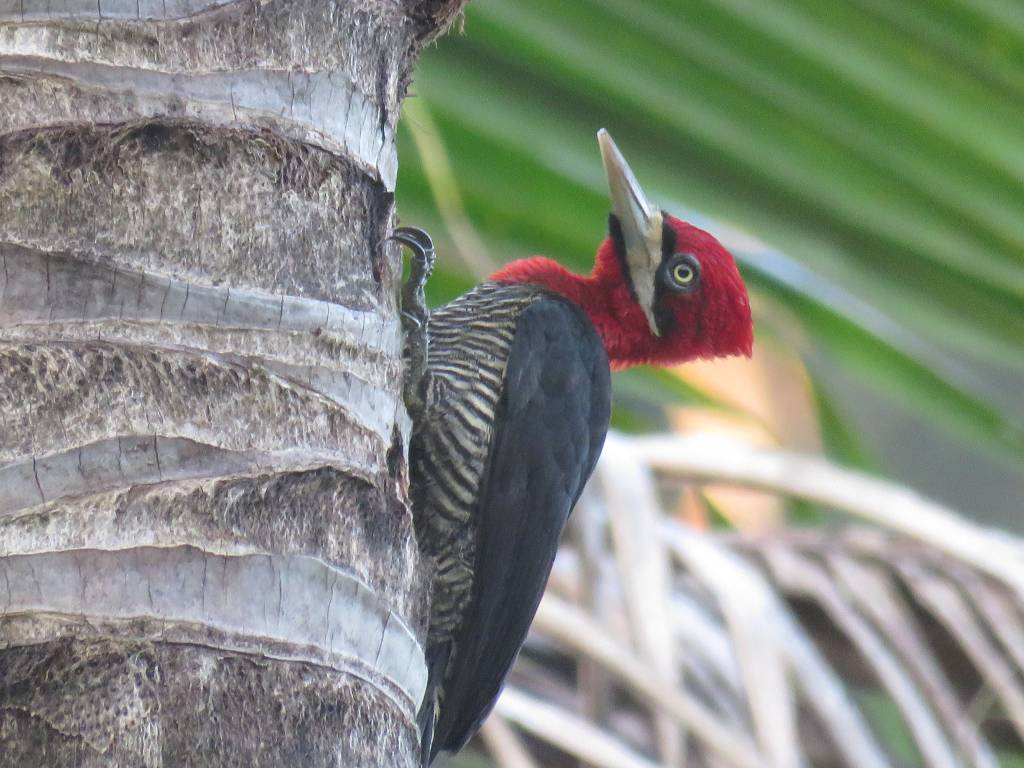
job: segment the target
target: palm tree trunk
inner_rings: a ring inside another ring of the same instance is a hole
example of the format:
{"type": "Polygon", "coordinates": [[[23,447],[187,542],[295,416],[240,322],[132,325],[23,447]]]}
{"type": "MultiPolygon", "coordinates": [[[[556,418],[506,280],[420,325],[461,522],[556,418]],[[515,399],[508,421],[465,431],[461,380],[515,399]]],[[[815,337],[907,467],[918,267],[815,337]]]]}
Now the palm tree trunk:
{"type": "Polygon", "coordinates": [[[0,766],[415,765],[417,752],[414,714],[425,676],[418,634],[424,608],[423,581],[405,493],[408,420],[401,402],[401,341],[395,298],[400,273],[397,249],[381,245],[393,217],[396,119],[416,52],[459,11],[460,2],[288,0],[15,0],[0,7],[0,766]]]}

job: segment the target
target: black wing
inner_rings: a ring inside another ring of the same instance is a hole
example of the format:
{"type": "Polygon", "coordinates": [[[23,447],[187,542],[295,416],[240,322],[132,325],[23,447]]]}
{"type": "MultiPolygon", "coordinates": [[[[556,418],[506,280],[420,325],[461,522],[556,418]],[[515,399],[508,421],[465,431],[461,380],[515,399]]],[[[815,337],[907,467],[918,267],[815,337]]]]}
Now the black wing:
{"type": "Polygon", "coordinates": [[[547,581],[563,528],[600,454],[610,418],[611,387],[607,355],[592,325],[577,307],[555,297],[537,300],[521,314],[509,354],[504,389],[496,411],[494,433],[483,478],[476,517],[477,529],[473,597],[455,643],[454,671],[444,685],[445,692],[434,731],[431,759],[440,751],[458,751],[475,732],[491,710],[528,631],[547,581]]]}

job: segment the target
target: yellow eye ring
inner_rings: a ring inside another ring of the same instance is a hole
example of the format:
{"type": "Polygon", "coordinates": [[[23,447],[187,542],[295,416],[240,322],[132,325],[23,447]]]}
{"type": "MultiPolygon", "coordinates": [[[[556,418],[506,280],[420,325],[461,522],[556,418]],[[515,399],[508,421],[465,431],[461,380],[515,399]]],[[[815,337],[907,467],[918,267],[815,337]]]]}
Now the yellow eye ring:
{"type": "Polygon", "coordinates": [[[671,276],[674,283],[679,286],[687,286],[691,284],[695,277],[695,271],[691,266],[686,263],[678,263],[671,269],[671,276]]]}

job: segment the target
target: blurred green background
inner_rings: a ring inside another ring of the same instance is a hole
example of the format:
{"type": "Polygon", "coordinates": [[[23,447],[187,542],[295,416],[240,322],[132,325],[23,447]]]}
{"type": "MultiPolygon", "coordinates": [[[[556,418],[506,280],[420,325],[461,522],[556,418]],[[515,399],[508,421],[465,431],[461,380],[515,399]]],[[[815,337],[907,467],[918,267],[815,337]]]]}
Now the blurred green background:
{"type": "Polygon", "coordinates": [[[430,292],[434,305],[450,299],[504,261],[542,252],[585,272],[604,233],[609,202],[594,132],[608,127],[655,204],[718,235],[739,259],[754,301],[758,353],[747,368],[726,363],[698,374],[634,371],[616,375],[616,425],[624,429],[687,428],[686,408],[753,424],[763,441],[798,450],[823,450],[839,461],[891,476],[984,521],[1024,530],[1024,111],[1024,5],[1015,0],[647,0],[638,3],[615,0],[472,0],[458,29],[423,54],[402,121],[398,205],[404,223],[428,227],[438,244],[441,261],[430,292]]]}

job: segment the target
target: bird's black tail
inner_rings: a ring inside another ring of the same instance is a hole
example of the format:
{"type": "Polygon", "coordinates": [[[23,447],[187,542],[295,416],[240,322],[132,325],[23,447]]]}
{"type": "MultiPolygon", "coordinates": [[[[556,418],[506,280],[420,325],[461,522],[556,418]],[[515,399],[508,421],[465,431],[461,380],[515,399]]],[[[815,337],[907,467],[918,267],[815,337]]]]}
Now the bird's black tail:
{"type": "Polygon", "coordinates": [[[417,717],[420,735],[421,753],[421,768],[429,768],[432,761],[432,753],[434,730],[437,710],[436,701],[436,689],[432,686],[428,686],[425,697],[417,717]]]}
{"type": "Polygon", "coordinates": [[[429,650],[427,655],[428,673],[428,685],[417,718],[420,734],[422,768],[429,768],[437,756],[438,752],[445,748],[445,735],[441,734],[441,742],[435,742],[435,731],[439,709],[442,704],[443,685],[447,672],[448,663],[452,652],[452,645],[450,641],[429,650]]]}

